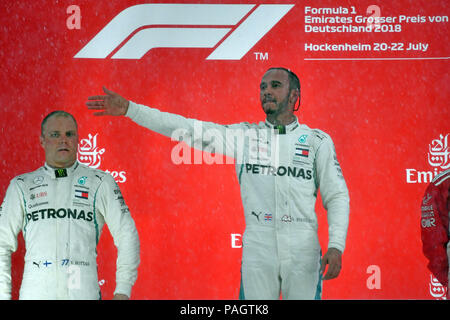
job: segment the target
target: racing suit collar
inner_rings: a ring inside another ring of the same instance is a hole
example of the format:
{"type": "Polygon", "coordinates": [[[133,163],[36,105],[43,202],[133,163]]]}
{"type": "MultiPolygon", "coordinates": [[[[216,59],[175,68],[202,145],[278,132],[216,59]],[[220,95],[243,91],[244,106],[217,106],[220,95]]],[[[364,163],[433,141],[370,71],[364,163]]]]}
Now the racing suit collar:
{"type": "Polygon", "coordinates": [[[72,175],[74,171],[78,168],[80,162],[76,161],[75,162],[72,166],[71,166],[67,168],[54,168],[50,166],[46,163],[44,165],[44,169],[47,174],[54,179],[67,177],[72,175]]]}
{"type": "Polygon", "coordinates": [[[295,120],[291,123],[287,125],[275,125],[271,123],[266,119],[265,121],[265,125],[270,128],[274,129],[277,134],[285,134],[291,132],[297,128],[299,126],[298,119],[295,115],[295,120]]]}

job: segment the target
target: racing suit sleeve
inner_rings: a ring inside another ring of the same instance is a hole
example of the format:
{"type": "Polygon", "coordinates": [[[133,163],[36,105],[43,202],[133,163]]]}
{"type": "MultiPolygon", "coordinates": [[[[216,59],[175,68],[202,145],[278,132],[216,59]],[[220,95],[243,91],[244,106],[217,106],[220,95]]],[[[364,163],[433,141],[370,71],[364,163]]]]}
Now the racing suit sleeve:
{"type": "Polygon", "coordinates": [[[133,219],[130,214],[128,207],[125,203],[120,190],[118,186],[111,175],[106,174],[99,188],[97,196],[97,207],[104,217],[113,238],[118,253],[116,265],[116,286],[114,294],[124,294],[131,298],[131,290],[137,278],[137,269],[140,262],[140,245],[137,230],[133,219]]]}
{"type": "Polygon", "coordinates": [[[15,179],[13,179],[8,188],[3,202],[0,208],[0,299],[11,299],[11,254],[17,250],[17,236],[21,229],[23,224],[24,203],[23,194],[15,179]]]}
{"type": "Polygon", "coordinates": [[[196,149],[213,153],[218,153],[240,160],[242,159],[241,148],[238,147],[238,143],[242,142],[246,139],[245,130],[249,128],[249,123],[241,123],[229,125],[223,125],[210,122],[191,119],[175,114],[165,112],[129,101],[129,107],[126,116],[130,118],[138,124],[162,135],[172,138],[173,141],[182,141],[191,147],[196,149]]]}
{"type": "Polygon", "coordinates": [[[449,240],[448,233],[449,223],[447,202],[448,204],[448,190],[440,190],[431,183],[427,188],[422,201],[421,212],[421,230],[422,248],[425,256],[429,261],[428,268],[444,287],[448,285],[448,270],[447,244],[449,240]]]}
{"type": "Polygon", "coordinates": [[[345,244],[349,220],[349,193],[339,164],[337,158],[333,142],[329,136],[324,135],[316,152],[316,177],[318,185],[321,194],[323,206],[327,210],[328,230],[329,241],[328,248],[335,248],[343,252],[345,248],[345,244]]]}

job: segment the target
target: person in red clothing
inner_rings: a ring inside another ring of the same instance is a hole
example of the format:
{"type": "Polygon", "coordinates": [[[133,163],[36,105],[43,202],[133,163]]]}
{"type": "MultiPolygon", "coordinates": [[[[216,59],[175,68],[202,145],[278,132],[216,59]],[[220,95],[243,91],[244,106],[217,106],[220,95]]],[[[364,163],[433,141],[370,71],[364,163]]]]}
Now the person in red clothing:
{"type": "Polygon", "coordinates": [[[449,240],[450,236],[449,224],[450,194],[450,169],[441,173],[434,178],[427,188],[422,201],[421,212],[421,235],[423,247],[422,247],[425,257],[429,260],[428,267],[433,275],[443,286],[447,288],[447,298],[450,298],[448,287],[450,248],[449,240]]]}

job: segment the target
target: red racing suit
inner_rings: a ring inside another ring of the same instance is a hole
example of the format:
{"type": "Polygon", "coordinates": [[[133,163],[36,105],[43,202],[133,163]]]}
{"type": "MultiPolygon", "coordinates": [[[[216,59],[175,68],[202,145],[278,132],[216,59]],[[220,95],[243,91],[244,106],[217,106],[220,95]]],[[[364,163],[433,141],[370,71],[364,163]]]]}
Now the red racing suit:
{"type": "MultiPolygon", "coordinates": [[[[439,281],[443,286],[448,288],[449,266],[450,249],[449,238],[450,233],[449,228],[449,217],[450,199],[449,195],[450,181],[450,170],[446,170],[435,177],[426,190],[422,201],[421,212],[421,235],[423,246],[423,252],[426,258],[429,260],[428,267],[431,272],[439,281]]],[[[447,289],[447,298],[449,298],[449,294],[447,289]]]]}

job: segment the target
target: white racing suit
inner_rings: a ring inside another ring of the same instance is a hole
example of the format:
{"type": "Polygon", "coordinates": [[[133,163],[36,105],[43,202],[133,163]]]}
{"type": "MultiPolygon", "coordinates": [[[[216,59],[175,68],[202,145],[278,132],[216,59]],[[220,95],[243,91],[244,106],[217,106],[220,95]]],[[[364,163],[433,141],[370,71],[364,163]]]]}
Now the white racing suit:
{"type": "Polygon", "coordinates": [[[17,234],[22,231],[26,246],[24,273],[20,290],[20,299],[81,299],[85,300],[100,299],[100,291],[97,272],[96,247],[105,221],[111,233],[118,251],[115,294],[120,293],[130,297],[131,289],[137,277],[137,268],[139,264],[139,241],[134,222],[124,201],[119,188],[111,175],[76,162],[71,168],[56,170],[46,165],[33,172],[20,175],[11,180],[0,210],[0,299],[11,299],[11,253],[17,250],[17,234]]]}
{"type": "MultiPolygon", "coordinates": [[[[230,125],[222,125],[185,118],[181,116],[163,112],[131,102],[126,115],[138,124],[176,140],[181,140],[193,147],[216,154],[224,154],[235,159],[236,171],[239,181],[245,216],[246,227],[243,238],[243,248],[240,299],[278,299],[281,291],[283,299],[321,299],[321,278],[319,274],[321,253],[317,232],[318,226],[315,210],[316,197],[319,187],[324,206],[327,210],[329,229],[329,246],[344,251],[349,215],[349,194],[336,155],[332,139],[325,133],[296,122],[276,130],[268,121],[257,124],[242,123],[230,125]]],[[[176,162],[176,152],[172,151],[172,160],[176,162]]]]}

